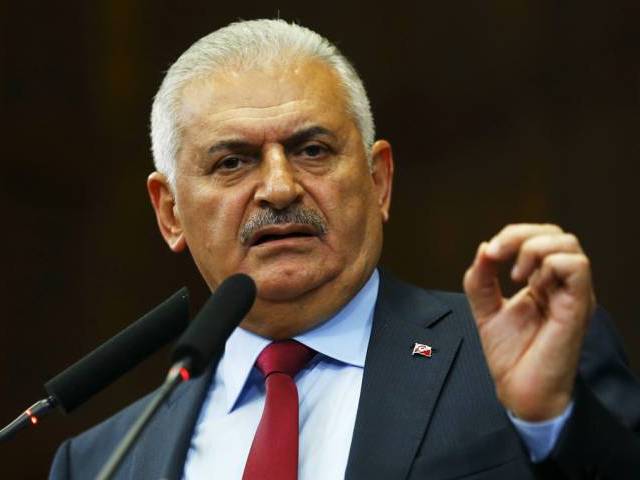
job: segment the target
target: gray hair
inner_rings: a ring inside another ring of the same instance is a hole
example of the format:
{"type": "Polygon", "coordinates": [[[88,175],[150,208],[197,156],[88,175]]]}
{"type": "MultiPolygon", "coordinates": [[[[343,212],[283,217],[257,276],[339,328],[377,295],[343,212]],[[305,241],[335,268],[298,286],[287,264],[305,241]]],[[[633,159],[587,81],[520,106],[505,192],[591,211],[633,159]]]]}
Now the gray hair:
{"type": "Polygon", "coordinates": [[[151,116],[151,132],[152,150],[155,168],[166,176],[170,185],[175,186],[176,164],[181,142],[180,119],[180,102],[183,89],[190,81],[212,73],[218,69],[229,65],[248,67],[264,65],[286,57],[314,58],[322,61],[332,68],[338,76],[347,96],[347,108],[360,131],[365,149],[369,151],[374,141],[375,129],[369,100],[362,81],[349,61],[324,37],[304,27],[281,20],[260,19],[256,20],[236,22],[211,33],[196,42],[180,56],[167,72],[154,99],[151,116]]]}

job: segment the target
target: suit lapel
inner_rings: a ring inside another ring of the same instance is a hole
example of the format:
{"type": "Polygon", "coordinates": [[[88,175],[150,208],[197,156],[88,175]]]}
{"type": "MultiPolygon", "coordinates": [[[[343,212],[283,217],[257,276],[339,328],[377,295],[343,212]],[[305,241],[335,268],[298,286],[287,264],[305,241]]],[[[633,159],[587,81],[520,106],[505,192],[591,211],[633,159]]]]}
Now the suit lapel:
{"type": "Polygon", "coordinates": [[[417,450],[423,438],[444,381],[459,348],[462,338],[459,334],[446,328],[435,328],[437,322],[448,314],[450,309],[430,294],[411,286],[404,284],[383,275],[374,317],[372,333],[367,352],[360,399],[345,478],[349,479],[406,478],[417,450]],[[412,355],[412,347],[415,342],[431,345],[435,349],[431,358],[412,355]]]}
{"type": "Polygon", "coordinates": [[[175,480],[181,477],[192,434],[211,380],[211,371],[209,370],[200,377],[180,385],[163,408],[159,410],[141,438],[134,452],[130,479],[147,478],[152,480],[163,479],[175,480]]]}

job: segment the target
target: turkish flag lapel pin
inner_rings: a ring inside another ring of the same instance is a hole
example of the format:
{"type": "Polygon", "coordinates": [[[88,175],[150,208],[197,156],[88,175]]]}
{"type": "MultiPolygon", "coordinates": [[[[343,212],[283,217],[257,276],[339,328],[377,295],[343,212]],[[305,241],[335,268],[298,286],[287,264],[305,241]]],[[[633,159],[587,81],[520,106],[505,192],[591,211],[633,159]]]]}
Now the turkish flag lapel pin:
{"type": "Polygon", "coordinates": [[[430,358],[432,357],[433,349],[431,346],[424,344],[418,343],[414,343],[412,351],[412,355],[417,355],[425,357],[430,358]]]}

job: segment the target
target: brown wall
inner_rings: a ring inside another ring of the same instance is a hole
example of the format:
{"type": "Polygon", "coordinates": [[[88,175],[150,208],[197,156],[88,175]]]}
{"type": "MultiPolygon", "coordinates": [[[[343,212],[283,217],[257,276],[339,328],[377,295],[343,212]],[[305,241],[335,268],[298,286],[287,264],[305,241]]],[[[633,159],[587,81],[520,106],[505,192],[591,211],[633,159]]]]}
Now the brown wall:
{"type": "MultiPolygon", "coordinates": [[[[42,383],[182,285],[191,286],[197,307],[206,292],[188,257],[171,255],[158,234],[143,185],[151,166],[147,133],[149,106],[164,70],[192,41],[236,18],[275,17],[297,20],[337,42],[363,75],[372,100],[380,137],[389,138],[395,147],[397,170],[391,222],[387,229],[383,264],[403,277],[426,287],[460,290],[461,276],[479,241],[488,238],[505,223],[517,221],[553,221],[577,234],[592,257],[599,300],[614,314],[636,372],[640,372],[640,324],[636,321],[639,221],[637,194],[640,105],[640,12],[636,1],[603,3],[511,1],[462,2],[382,2],[383,6],[351,6],[350,2],[281,2],[277,8],[264,5],[224,7],[218,2],[177,2],[98,0],[91,2],[0,2],[0,117],[3,121],[0,182],[2,333],[0,337],[0,423],[5,423],[42,394],[42,383]]],[[[164,351],[67,418],[55,414],[34,431],[24,432],[10,444],[0,446],[0,475],[4,478],[43,478],[57,444],[126,404],[161,381],[168,360],[164,351]]]]}

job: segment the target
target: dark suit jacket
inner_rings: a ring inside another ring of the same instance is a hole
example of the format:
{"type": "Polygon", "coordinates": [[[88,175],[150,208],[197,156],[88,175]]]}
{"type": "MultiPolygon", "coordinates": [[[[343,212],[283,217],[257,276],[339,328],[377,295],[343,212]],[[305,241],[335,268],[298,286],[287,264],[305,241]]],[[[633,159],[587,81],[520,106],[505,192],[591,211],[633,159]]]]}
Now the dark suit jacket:
{"type": "MultiPolygon", "coordinates": [[[[599,311],[594,317],[585,343],[575,393],[575,408],[550,459],[539,466],[532,465],[517,433],[497,400],[468,304],[464,295],[424,290],[398,281],[385,274],[382,278],[365,365],[361,395],[346,473],[346,479],[470,479],[589,478],[640,478],[640,441],[634,432],[640,431],[640,386],[627,367],[621,345],[605,312],[599,311]],[[410,355],[414,342],[429,344],[435,349],[431,358],[410,355]]],[[[181,386],[158,413],[119,470],[117,479],[180,479],[192,432],[211,378],[210,373],[181,386]]],[[[146,397],[99,425],[62,445],[56,455],[51,473],[51,479],[93,479],[128,428],[150,399],[146,397]]]]}

